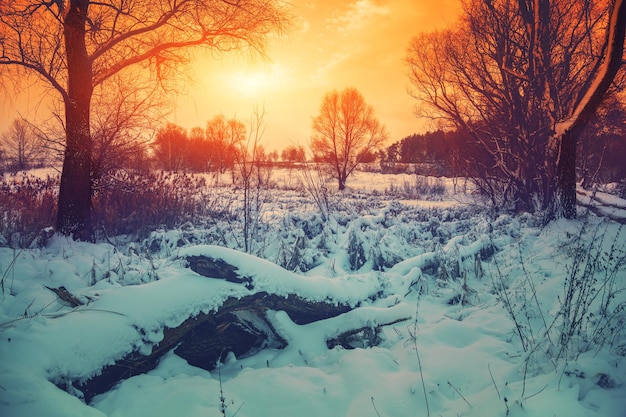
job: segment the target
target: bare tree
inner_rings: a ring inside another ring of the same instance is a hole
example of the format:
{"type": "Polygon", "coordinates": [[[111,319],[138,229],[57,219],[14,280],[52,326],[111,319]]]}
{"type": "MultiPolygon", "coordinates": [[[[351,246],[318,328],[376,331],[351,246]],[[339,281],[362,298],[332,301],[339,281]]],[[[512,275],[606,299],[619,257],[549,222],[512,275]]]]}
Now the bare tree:
{"type": "Polygon", "coordinates": [[[41,162],[42,154],[42,150],[40,142],[38,138],[31,129],[29,123],[22,119],[15,118],[7,131],[3,133],[1,137],[0,148],[8,162],[11,169],[16,170],[21,170],[28,169],[41,162]]]}
{"type": "MultiPolygon", "coordinates": [[[[148,165],[147,149],[154,136],[161,121],[170,108],[170,104],[166,102],[163,92],[158,86],[148,80],[142,80],[141,71],[125,70],[124,75],[118,74],[96,87],[93,94],[90,127],[93,144],[92,167],[93,182],[101,184],[101,179],[121,168],[142,169],[148,165]]],[[[36,124],[29,124],[39,138],[42,146],[50,159],[59,164],[62,163],[66,145],[65,134],[65,120],[62,107],[54,103],[49,120],[39,120],[36,124]]]]}
{"type": "Polygon", "coordinates": [[[368,152],[375,153],[388,137],[385,127],[381,125],[375,116],[373,107],[367,104],[361,94],[354,88],[347,88],[340,92],[335,90],[325,95],[320,106],[320,114],[313,119],[313,133],[310,146],[315,159],[328,163],[332,168],[338,183],[339,190],[345,189],[346,181],[349,176],[362,161],[368,152]]]}
{"type": "Polygon", "coordinates": [[[209,142],[207,141],[204,129],[199,127],[195,127],[190,130],[188,137],[188,147],[186,155],[187,162],[191,170],[197,172],[206,172],[209,168],[209,142]]]}
{"type": "Polygon", "coordinates": [[[244,123],[235,118],[227,119],[222,115],[217,115],[207,122],[205,133],[206,138],[208,142],[208,150],[209,166],[210,170],[223,174],[228,170],[234,171],[235,164],[242,144],[246,137],[246,127],[244,123]]]}
{"type": "MultiPolygon", "coordinates": [[[[605,62],[615,62],[611,56],[619,54],[617,61],[621,61],[621,49],[609,46],[625,34],[618,24],[624,14],[620,0],[613,3],[571,0],[470,0],[464,3],[465,14],[458,26],[447,31],[422,34],[412,40],[407,56],[414,97],[420,101],[419,115],[444,119],[469,134],[484,151],[482,160],[473,160],[479,185],[490,194],[494,202],[500,204],[513,203],[517,210],[543,209],[552,214],[562,213],[565,217],[575,217],[575,177],[574,173],[575,147],[564,133],[578,102],[597,84],[592,81],[605,62]]],[[[615,72],[606,72],[609,77],[607,88],[615,72]]]]}
{"type": "Polygon", "coordinates": [[[117,0],[92,1],[88,0],[43,0],[33,1],[18,0],[0,3],[0,72],[15,79],[23,73],[33,73],[59,94],[64,104],[66,143],[59,196],[57,227],[60,232],[82,239],[92,239],[91,215],[93,142],[90,130],[90,120],[94,88],[128,68],[140,64],[150,68],[154,78],[162,82],[171,78],[189,58],[189,48],[202,47],[217,51],[226,51],[248,46],[263,52],[266,37],[273,31],[283,29],[288,20],[285,4],[278,0],[242,0],[235,2],[223,0],[158,0],[149,2],[117,0]]]}
{"type": "Polygon", "coordinates": [[[156,158],[164,169],[169,171],[176,172],[182,170],[187,167],[187,158],[189,142],[188,136],[185,129],[172,123],[168,123],[165,127],[159,130],[152,145],[153,150],[156,158]]]}

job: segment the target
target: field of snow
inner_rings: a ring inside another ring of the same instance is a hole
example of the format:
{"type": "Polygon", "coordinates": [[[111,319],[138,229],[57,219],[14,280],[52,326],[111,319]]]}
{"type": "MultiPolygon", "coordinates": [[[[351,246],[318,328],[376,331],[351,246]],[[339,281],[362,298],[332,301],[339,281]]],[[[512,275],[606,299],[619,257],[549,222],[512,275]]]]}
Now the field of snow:
{"type": "MultiPolygon", "coordinates": [[[[280,172],[277,180],[283,187],[264,194],[248,254],[242,252],[240,219],[213,219],[172,230],[157,230],[141,243],[122,236],[94,244],[54,236],[45,246],[21,250],[0,247],[0,416],[27,417],[293,416],[398,417],[409,416],[626,417],[626,230],[615,221],[589,213],[581,206],[579,221],[558,220],[547,225],[531,215],[498,214],[476,202],[471,194],[453,193],[450,181],[444,182],[448,192],[418,200],[388,193],[412,181],[413,177],[359,173],[348,181],[349,191],[331,194],[330,209],[325,218],[307,192],[290,187],[298,173],[280,172]],[[337,317],[298,326],[284,311],[269,312],[268,319],[289,345],[283,349],[265,349],[241,358],[230,354],[218,369],[209,371],[194,367],[170,351],[151,372],[127,379],[86,404],[75,386],[132,351],[147,353],[163,338],[163,327],[175,327],[188,317],[217,309],[229,297],[241,297],[258,291],[348,304],[355,309],[337,317]],[[183,258],[191,254],[206,254],[227,261],[252,278],[253,287],[202,277],[188,268],[183,258]],[[380,329],[380,344],[364,348],[327,347],[326,340],[345,330],[369,326],[380,329]],[[75,308],[62,303],[50,289],[62,286],[86,304],[75,308]]],[[[242,191],[222,186],[222,192],[235,200],[242,191]]],[[[622,200],[611,199],[617,210],[626,206],[622,200]]]]}

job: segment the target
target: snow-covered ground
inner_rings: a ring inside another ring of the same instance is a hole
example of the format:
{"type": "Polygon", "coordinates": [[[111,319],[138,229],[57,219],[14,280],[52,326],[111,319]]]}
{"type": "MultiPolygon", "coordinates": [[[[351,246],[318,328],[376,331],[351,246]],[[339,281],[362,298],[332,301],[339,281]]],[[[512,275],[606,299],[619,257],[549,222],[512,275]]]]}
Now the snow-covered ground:
{"type": "MultiPolygon", "coordinates": [[[[332,207],[325,221],[306,192],[274,190],[265,198],[252,252],[260,257],[238,251],[240,225],[232,219],[207,222],[205,228],[187,224],[177,230],[157,230],[144,242],[130,242],[122,237],[101,244],[80,243],[56,235],[45,247],[20,250],[0,248],[1,299],[0,304],[0,416],[106,416],[114,417],[163,416],[384,416],[568,416],[626,416],[626,232],[618,223],[580,211],[581,220],[552,222],[546,226],[532,216],[497,215],[473,202],[472,195],[447,193],[419,201],[392,197],[384,191],[412,181],[412,177],[359,173],[349,181],[350,191],[332,195],[332,207]],[[289,345],[283,349],[266,349],[243,358],[230,355],[216,371],[195,368],[170,351],[153,371],[128,379],[85,405],[77,390],[57,388],[95,376],[102,367],[135,350],[147,353],[163,338],[163,326],[174,327],[191,315],[216,310],[227,297],[241,297],[259,291],[283,295],[295,293],[306,299],[339,302],[356,307],[345,315],[297,326],[285,312],[270,312],[268,318],[289,345]],[[253,279],[253,290],[235,283],[201,277],[186,266],[185,256],[203,254],[223,259],[253,279]],[[381,327],[382,342],[372,348],[328,348],[325,341],[344,330],[395,322],[381,327]],[[87,304],[74,308],[64,305],[50,289],[62,286],[87,304]]],[[[292,182],[297,173],[282,173],[279,181],[292,182]]]]}

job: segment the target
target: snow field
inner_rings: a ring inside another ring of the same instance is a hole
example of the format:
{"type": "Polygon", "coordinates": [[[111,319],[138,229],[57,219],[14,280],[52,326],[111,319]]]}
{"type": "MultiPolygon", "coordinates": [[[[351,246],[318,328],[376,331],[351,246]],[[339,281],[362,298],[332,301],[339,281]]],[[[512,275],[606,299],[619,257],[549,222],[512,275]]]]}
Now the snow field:
{"type": "MultiPolygon", "coordinates": [[[[0,415],[13,417],[50,416],[220,416],[222,391],[228,417],[291,416],[401,417],[427,414],[424,388],[431,416],[586,416],[626,417],[626,336],[618,330],[598,351],[594,342],[583,352],[571,348],[557,360],[559,312],[580,228],[587,227],[583,242],[594,240],[608,253],[623,257],[625,235],[618,225],[592,216],[587,220],[553,222],[544,228],[533,216],[493,216],[475,207],[460,206],[454,197],[436,203],[444,208],[428,208],[432,202],[415,202],[410,206],[373,197],[359,207],[359,193],[325,223],[293,194],[268,203],[264,243],[257,245],[259,257],[215,245],[210,230],[192,227],[156,232],[145,243],[87,244],[56,237],[45,247],[17,251],[0,247],[0,267],[4,287],[0,309],[0,415]],[[54,385],[87,379],[134,349],[147,353],[163,338],[163,326],[175,326],[191,315],[214,310],[229,297],[239,297],[261,290],[280,295],[295,293],[304,298],[350,304],[356,309],[340,316],[303,325],[295,324],[284,311],[269,312],[269,320],[289,344],[284,350],[266,349],[240,359],[231,354],[218,370],[208,371],[191,366],[170,351],[153,371],[127,379],[87,404],[54,385]],[[207,254],[224,260],[252,279],[253,288],[197,275],[183,262],[186,256],[207,254]],[[395,322],[382,327],[379,346],[349,350],[339,347],[328,349],[325,340],[346,330],[395,322]],[[303,261],[292,273],[276,265],[282,247],[292,248],[297,236],[304,240],[303,261]],[[64,287],[89,304],[73,309],[64,305],[46,287],[64,287]],[[365,262],[357,271],[350,268],[350,231],[365,254],[365,262]],[[504,304],[504,294],[534,350],[525,352],[514,324],[504,304]],[[158,240],[158,251],[147,255],[145,249],[158,240]],[[548,338],[544,321],[552,325],[548,338]]],[[[617,268],[614,307],[626,302],[626,271],[617,268]]],[[[596,301],[587,313],[615,315],[616,323],[626,318],[617,309],[604,312],[596,301]]],[[[598,323],[591,316],[580,340],[598,323]]],[[[235,225],[221,225],[224,230],[236,230],[235,225]]],[[[370,176],[363,183],[377,184],[370,176]]]]}

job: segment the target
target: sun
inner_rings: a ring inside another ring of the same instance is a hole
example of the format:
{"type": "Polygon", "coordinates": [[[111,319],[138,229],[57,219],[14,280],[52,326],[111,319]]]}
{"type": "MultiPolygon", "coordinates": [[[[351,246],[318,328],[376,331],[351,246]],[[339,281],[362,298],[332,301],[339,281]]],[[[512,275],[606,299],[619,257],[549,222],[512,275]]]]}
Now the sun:
{"type": "Polygon", "coordinates": [[[263,71],[253,70],[246,70],[242,71],[237,71],[230,75],[230,83],[232,88],[242,95],[251,97],[260,95],[268,86],[268,74],[263,71]]]}
{"type": "Polygon", "coordinates": [[[286,83],[286,71],[280,64],[272,64],[270,65],[264,65],[235,70],[227,76],[227,82],[230,87],[240,95],[246,97],[260,97],[285,87],[286,83]]]}

